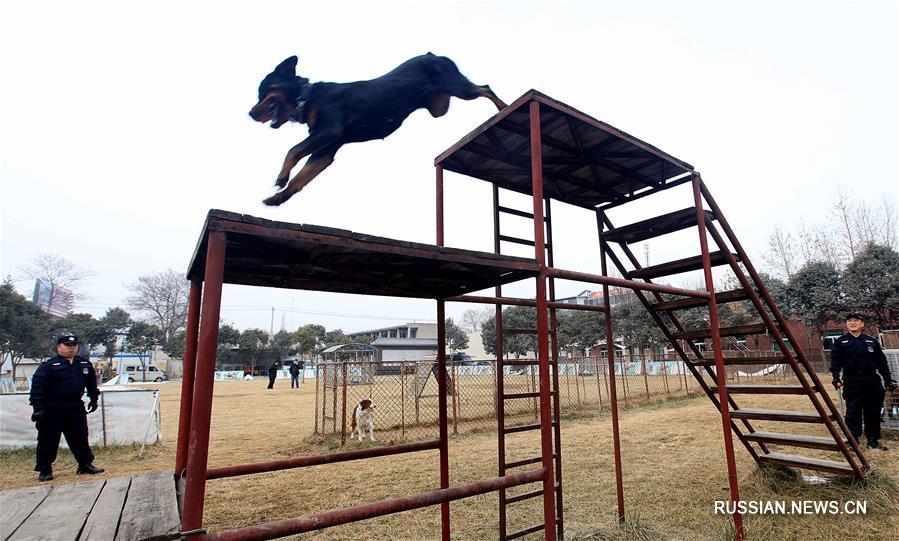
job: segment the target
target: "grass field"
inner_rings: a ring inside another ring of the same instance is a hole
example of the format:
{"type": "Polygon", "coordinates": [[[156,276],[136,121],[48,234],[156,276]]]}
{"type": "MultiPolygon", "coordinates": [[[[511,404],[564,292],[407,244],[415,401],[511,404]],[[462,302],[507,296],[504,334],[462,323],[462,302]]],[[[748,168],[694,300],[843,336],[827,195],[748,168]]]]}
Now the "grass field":
{"type": "MultiPolygon", "coordinates": [[[[621,426],[625,497],[629,522],[625,529],[615,527],[614,469],[610,416],[579,414],[562,418],[565,523],[568,539],[668,539],[703,540],[728,538],[728,518],[714,513],[714,501],[728,498],[719,415],[708,400],[700,396],[633,408],[622,413],[621,426]]],[[[212,532],[436,489],[438,485],[437,451],[419,453],[208,482],[204,525],[212,532]]],[[[817,486],[759,475],[750,457],[737,442],[737,461],[743,500],[868,500],[867,515],[746,516],[749,539],[840,540],[844,539],[895,540],[899,534],[899,439],[893,435],[884,438],[891,451],[868,453],[878,473],[870,489],[844,484],[817,486]]],[[[274,390],[265,390],[266,380],[216,382],[209,460],[210,467],[277,459],[326,452],[325,444],[313,438],[314,381],[307,381],[299,392],[280,380],[274,390]]],[[[164,440],[139,459],[137,447],[95,449],[97,465],[105,467],[107,477],[173,468],[180,392],[179,382],[160,384],[164,440]]],[[[439,538],[439,508],[434,507],[338,527],[296,537],[300,539],[331,539],[414,540],[439,538]]],[[[450,438],[450,476],[453,486],[496,476],[496,440],[494,431],[477,431],[450,438]]],[[[452,503],[453,539],[497,539],[497,498],[494,493],[452,503]]],[[[0,453],[0,484],[4,489],[36,485],[32,450],[0,453]]],[[[509,529],[519,529],[539,521],[541,500],[535,499],[519,503],[510,511],[509,529]]],[[[537,432],[508,435],[508,458],[512,460],[537,455],[537,432]]],[[[71,455],[63,449],[55,466],[56,484],[79,482],[71,455]]],[[[795,398],[779,398],[763,405],[788,410],[795,398]]],[[[746,406],[764,404],[757,398],[746,406]]]]}

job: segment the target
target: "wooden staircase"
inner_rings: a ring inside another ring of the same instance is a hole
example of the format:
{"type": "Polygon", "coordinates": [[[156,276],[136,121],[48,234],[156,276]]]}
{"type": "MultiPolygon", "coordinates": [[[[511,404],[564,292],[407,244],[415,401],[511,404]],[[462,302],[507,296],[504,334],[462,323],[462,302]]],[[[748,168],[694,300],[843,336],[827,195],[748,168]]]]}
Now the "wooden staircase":
{"type": "Polygon", "coordinates": [[[713,296],[714,301],[696,298],[668,299],[657,293],[633,291],[724,418],[729,418],[732,432],[758,464],[775,464],[855,477],[864,481],[868,463],[796,338],[789,329],[785,319],[704,184],[698,179],[699,190],[694,188],[694,206],[620,227],[615,228],[604,212],[599,212],[601,250],[605,251],[624,278],[646,281],[700,269],[704,270],[707,289],[713,296]],[[628,245],[693,227],[699,229],[701,255],[642,268],[628,245]],[[720,347],[721,337],[749,336],[767,333],[780,350],[779,354],[752,355],[738,358],[724,357],[722,351],[702,352],[695,342],[711,338],[720,347]],[[725,376],[719,383],[719,366],[725,370],[734,365],[782,365],[792,382],[730,383],[725,376]],[[807,398],[808,409],[789,411],[739,406],[735,397],[748,401],[751,397],[786,395],[807,398]],[[757,322],[731,326],[719,326],[717,306],[736,302],[745,303],[757,322]],[[711,283],[711,267],[728,266],[742,286],[738,289],[715,292],[711,283]],[[682,310],[709,308],[709,323],[706,328],[686,329],[678,315],[682,310]],[[819,435],[793,434],[787,426],[819,425],[819,435]],[[808,450],[834,453],[833,461],[800,453],[808,450]],[[773,450],[773,446],[794,448],[797,454],[788,454],[773,450]],[[769,430],[755,427],[769,423],[778,423],[769,430]],[[714,242],[716,251],[708,251],[708,237],[714,242]],[[619,258],[613,246],[624,255],[624,259],[619,258]]]}

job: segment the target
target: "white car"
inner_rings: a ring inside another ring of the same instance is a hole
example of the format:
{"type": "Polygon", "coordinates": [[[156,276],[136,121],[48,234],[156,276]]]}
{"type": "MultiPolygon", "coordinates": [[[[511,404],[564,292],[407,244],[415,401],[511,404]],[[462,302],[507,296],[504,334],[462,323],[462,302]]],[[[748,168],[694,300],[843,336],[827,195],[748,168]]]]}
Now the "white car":
{"type": "Polygon", "coordinates": [[[161,382],[167,380],[168,378],[167,374],[154,366],[146,366],[146,377],[144,377],[144,369],[140,366],[127,366],[125,370],[128,377],[128,382],[130,383],[147,381],[148,382],[161,382]]]}

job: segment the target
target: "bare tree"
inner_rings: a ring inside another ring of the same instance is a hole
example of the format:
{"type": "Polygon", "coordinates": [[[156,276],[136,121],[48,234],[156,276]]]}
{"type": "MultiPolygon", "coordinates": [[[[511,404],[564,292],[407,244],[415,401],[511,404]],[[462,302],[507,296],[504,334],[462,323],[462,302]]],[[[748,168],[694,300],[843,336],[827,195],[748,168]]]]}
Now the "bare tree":
{"type": "Polygon", "coordinates": [[[785,232],[778,226],[768,238],[768,250],[763,257],[766,263],[772,267],[774,271],[788,278],[792,275],[793,269],[796,265],[796,258],[794,245],[795,241],[791,233],[785,232]]]}
{"type": "Polygon", "coordinates": [[[85,300],[88,296],[78,289],[82,281],[89,277],[97,274],[91,270],[80,266],[68,260],[57,254],[41,254],[33,259],[29,264],[18,268],[24,277],[32,279],[39,280],[50,287],[48,296],[44,300],[46,304],[41,303],[41,308],[49,312],[51,306],[62,299],[64,295],[70,294],[73,300],[85,300]]]}
{"type": "Polygon", "coordinates": [[[480,310],[468,309],[463,312],[459,326],[465,331],[471,333],[480,333],[484,323],[495,316],[495,308],[491,307],[485,307],[480,310]]]}
{"type": "Polygon", "coordinates": [[[137,282],[125,286],[134,294],[126,299],[126,305],[135,312],[142,315],[163,330],[162,343],[166,343],[176,332],[185,327],[186,322],[189,288],[189,283],[181,274],[169,269],[162,272],[140,276],[137,282]]]}

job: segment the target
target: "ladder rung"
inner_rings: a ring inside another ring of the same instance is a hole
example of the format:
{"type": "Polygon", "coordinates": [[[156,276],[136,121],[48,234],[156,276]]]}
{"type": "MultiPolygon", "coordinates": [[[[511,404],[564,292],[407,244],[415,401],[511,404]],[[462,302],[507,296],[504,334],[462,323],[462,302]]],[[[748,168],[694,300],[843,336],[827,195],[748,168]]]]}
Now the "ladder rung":
{"type": "Polygon", "coordinates": [[[743,408],[731,411],[731,417],[739,419],[767,420],[789,422],[823,423],[824,419],[816,412],[803,412],[749,408],[743,408]]]}
{"type": "MultiPolygon", "coordinates": [[[[687,298],[679,300],[662,302],[652,304],[653,308],[658,311],[665,311],[685,309],[706,306],[709,302],[704,299],[687,298]]],[[[717,304],[721,304],[741,301],[749,298],[744,289],[738,289],[736,290],[718,292],[715,296],[717,304]]]]}
{"type": "Polygon", "coordinates": [[[509,360],[503,360],[501,365],[508,366],[527,366],[538,365],[539,361],[535,359],[513,359],[509,360]]]}
{"type": "MultiPolygon", "coordinates": [[[[688,228],[697,225],[697,215],[695,207],[691,207],[617,228],[602,234],[607,241],[629,243],[638,242],[688,228]]],[[[714,215],[709,210],[703,210],[709,219],[714,219],[714,215]]]]}
{"type": "MultiPolygon", "coordinates": [[[[805,389],[800,385],[786,385],[764,384],[728,384],[727,387],[728,392],[734,394],[787,394],[802,395],[806,394],[805,389]]],[[[718,392],[718,388],[716,385],[710,387],[713,392],[718,392]]],[[[817,392],[816,386],[812,386],[813,392],[817,392]]]]}
{"type": "Polygon", "coordinates": [[[544,530],[546,526],[543,524],[538,524],[510,533],[506,535],[505,539],[508,540],[515,539],[533,533],[544,530]]]}
{"type": "MultiPolygon", "coordinates": [[[[761,365],[784,364],[789,364],[787,360],[781,355],[773,355],[771,356],[730,357],[723,358],[724,365],[761,365]]],[[[713,359],[705,359],[697,360],[691,363],[696,366],[715,366],[715,360],[713,359]]]]}
{"type": "MultiPolygon", "coordinates": [[[[703,268],[702,256],[694,256],[696,257],[687,258],[628,272],[626,278],[631,279],[648,279],[677,274],[703,268]]],[[[717,266],[726,264],[727,260],[722,252],[718,251],[710,253],[711,266],[717,266]]],[[[739,255],[733,254],[733,255],[739,262],[739,255]]]]}
{"type": "MultiPolygon", "coordinates": [[[[517,461],[508,462],[504,465],[506,469],[518,467],[531,464],[539,463],[542,461],[542,457],[535,457],[533,458],[525,459],[517,461]]],[[[552,458],[557,460],[558,454],[553,452],[552,458]]]]}
{"type": "MultiPolygon", "coordinates": [[[[538,489],[511,496],[506,497],[506,506],[521,501],[539,496],[543,494],[543,488],[538,489]]],[[[558,492],[562,486],[558,482],[555,486],[555,490],[558,492]]]]}
{"type": "Polygon", "coordinates": [[[503,394],[502,396],[504,400],[511,399],[516,399],[540,397],[540,392],[525,392],[523,393],[515,393],[503,394]]]}
{"type": "MultiPolygon", "coordinates": [[[[737,336],[757,334],[762,334],[767,332],[767,327],[765,323],[754,324],[719,328],[719,334],[721,337],[730,336],[737,336]]],[[[712,334],[711,329],[699,329],[672,334],[675,339],[689,340],[710,338],[712,334]]]]}
{"type": "MultiPolygon", "coordinates": [[[[542,427],[540,423],[531,423],[533,424],[519,425],[507,428],[504,427],[503,433],[506,434],[529,431],[538,430],[542,427]]],[[[551,422],[550,425],[555,428],[556,422],[551,422]]]]}
{"type": "MultiPolygon", "coordinates": [[[[530,219],[534,219],[534,215],[532,213],[511,208],[502,206],[497,206],[498,213],[500,212],[530,219]]],[[[544,222],[546,219],[544,216],[544,222]]]]}
{"type": "Polygon", "coordinates": [[[789,454],[779,453],[769,453],[758,455],[761,461],[821,471],[846,475],[853,475],[852,467],[848,464],[834,461],[789,454]]]}
{"type": "MultiPolygon", "coordinates": [[[[824,450],[839,451],[840,449],[836,441],[829,437],[825,437],[768,432],[753,432],[746,434],[745,438],[750,441],[790,446],[811,448],[824,450]]],[[[848,440],[843,437],[843,443],[848,444],[848,440]]]]}

